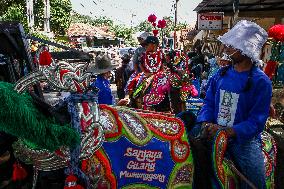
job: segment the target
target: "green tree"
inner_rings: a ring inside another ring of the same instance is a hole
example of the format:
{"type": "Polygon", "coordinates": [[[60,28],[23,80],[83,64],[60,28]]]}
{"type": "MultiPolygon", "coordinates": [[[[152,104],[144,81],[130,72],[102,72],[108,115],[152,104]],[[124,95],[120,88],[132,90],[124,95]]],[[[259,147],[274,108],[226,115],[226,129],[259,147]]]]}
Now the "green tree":
{"type": "Polygon", "coordinates": [[[142,22],[137,26],[135,28],[136,31],[143,31],[152,32],[152,31],[154,28],[151,23],[146,20],[142,22]]]}
{"type": "Polygon", "coordinates": [[[93,20],[92,24],[95,26],[104,27],[102,26],[113,27],[114,25],[114,24],[113,20],[110,19],[104,16],[102,17],[100,17],[93,20]]]}
{"type": "Polygon", "coordinates": [[[51,30],[55,33],[60,35],[64,35],[66,31],[69,27],[71,23],[71,17],[72,5],[70,1],[71,0],[50,0],[51,12],[51,17],[50,21],[51,23],[51,30]]]}
{"type": "Polygon", "coordinates": [[[72,23],[83,23],[88,24],[99,27],[105,27],[103,26],[112,27],[114,26],[114,24],[113,20],[110,19],[105,16],[101,16],[98,18],[93,18],[87,15],[82,15],[74,11],[72,11],[72,15],[71,17],[72,23]]]}
{"type": "Polygon", "coordinates": [[[26,30],[28,30],[28,26],[27,19],[24,13],[25,11],[25,10],[22,6],[18,6],[13,4],[14,5],[9,6],[6,12],[2,15],[0,19],[3,21],[16,21],[22,23],[22,24],[26,30]]]}
{"type": "MultiPolygon", "coordinates": [[[[50,0],[51,12],[51,21],[50,19],[51,26],[51,30],[56,34],[61,35],[65,34],[65,31],[69,28],[71,21],[71,17],[72,5],[70,0],[50,0]]],[[[2,20],[13,21],[20,21],[25,27],[26,30],[27,28],[27,24],[26,11],[26,4],[24,0],[3,0],[1,1],[0,12],[0,16],[2,20]],[[18,12],[15,11],[18,10],[18,12]]],[[[44,4],[42,0],[36,0],[38,1],[34,1],[34,9],[35,23],[35,27],[41,30],[43,30],[44,15],[44,4]]]]}
{"type": "Polygon", "coordinates": [[[14,6],[17,5],[23,8],[25,4],[25,1],[21,0],[1,0],[0,13],[1,18],[4,14],[5,15],[8,10],[8,8],[12,6],[13,4],[14,6]]]}
{"type": "Polygon", "coordinates": [[[74,23],[80,23],[91,24],[92,26],[93,18],[91,17],[86,15],[82,15],[73,10],[71,13],[71,22],[74,23]]]}
{"type": "Polygon", "coordinates": [[[120,38],[124,39],[126,45],[133,45],[135,44],[135,40],[133,38],[134,30],[131,28],[126,27],[122,25],[116,25],[110,29],[114,32],[115,36],[120,38]]]}

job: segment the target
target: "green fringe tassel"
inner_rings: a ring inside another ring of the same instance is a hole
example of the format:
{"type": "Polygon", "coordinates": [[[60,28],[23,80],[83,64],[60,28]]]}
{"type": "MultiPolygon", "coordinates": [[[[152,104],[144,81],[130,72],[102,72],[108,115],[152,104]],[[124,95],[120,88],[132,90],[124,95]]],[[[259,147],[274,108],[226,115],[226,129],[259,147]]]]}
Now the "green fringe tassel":
{"type": "Polygon", "coordinates": [[[26,93],[21,94],[17,93],[14,89],[14,85],[9,83],[4,82],[0,82],[0,130],[32,143],[39,148],[46,149],[52,151],[56,150],[61,146],[68,146],[72,147],[79,143],[80,139],[79,134],[69,125],[60,126],[60,125],[56,123],[54,119],[48,118],[44,115],[34,106],[32,102],[32,98],[26,93]]]}

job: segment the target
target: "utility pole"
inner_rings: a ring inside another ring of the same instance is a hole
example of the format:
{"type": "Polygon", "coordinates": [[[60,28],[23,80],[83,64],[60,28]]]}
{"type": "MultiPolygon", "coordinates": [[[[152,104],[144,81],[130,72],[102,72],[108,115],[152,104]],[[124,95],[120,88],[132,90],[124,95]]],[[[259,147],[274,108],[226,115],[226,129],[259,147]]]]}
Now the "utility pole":
{"type": "Polygon", "coordinates": [[[177,39],[176,32],[177,18],[177,4],[179,0],[174,0],[176,1],[174,6],[175,12],[174,28],[174,50],[176,47],[177,39]]]}
{"type": "Polygon", "coordinates": [[[240,4],[239,0],[234,0],[233,5],[234,16],[233,17],[233,24],[235,24],[238,18],[239,10],[239,2],[240,4]]]}
{"type": "Polygon", "coordinates": [[[136,15],[132,13],[131,18],[131,29],[133,25],[133,19],[136,15]]]}
{"type": "Polygon", "coordinates": [[[26,0],[27,14],[28,26],[31,31],[33,30],[34,23],[34,19],[33,6],[33,0],[26,0]]]}
{"type": "Polygon", "coordinates": [[[50,1],[48,0],[43,0],[44,2],[44,31],[46,34],[50,33],[50,1]]]}

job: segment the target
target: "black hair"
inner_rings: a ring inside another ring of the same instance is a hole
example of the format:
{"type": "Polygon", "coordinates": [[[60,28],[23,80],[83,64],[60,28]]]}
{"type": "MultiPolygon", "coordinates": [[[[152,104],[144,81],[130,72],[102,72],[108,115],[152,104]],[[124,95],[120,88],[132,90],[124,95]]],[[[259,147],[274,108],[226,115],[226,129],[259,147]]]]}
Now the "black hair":
{"type": "Polygon", "coordinates": [[[253,82],[252,81],[253,70],[255,66],[253,65],[250,70],[248,76],[246,84],[243,90],[244,92],[248,92],[252,86],[253,82]]]}
{"type": "Polygon", "coordinates": [[[154,44],[159,45],[159,39],[157,37],[153,36],[148,36],[145,41],[146,46],[147,45],[151,43],[154,44]]]}
{"type": "MultiPolygon", "coordinates": [[[[242,90],[243,92],[247,92],[251,89],[253,82],[252,84],[252,80],[253,70],[255,66],[254,65],[250,68],[247,80],[245,85],[243,89],[242,90]]],[[[220,75],[221,77],[225,76],[227,72],[232,66],[233,65],[228,65],[230,66],[223,67],[220,71],[220,75]]]]}

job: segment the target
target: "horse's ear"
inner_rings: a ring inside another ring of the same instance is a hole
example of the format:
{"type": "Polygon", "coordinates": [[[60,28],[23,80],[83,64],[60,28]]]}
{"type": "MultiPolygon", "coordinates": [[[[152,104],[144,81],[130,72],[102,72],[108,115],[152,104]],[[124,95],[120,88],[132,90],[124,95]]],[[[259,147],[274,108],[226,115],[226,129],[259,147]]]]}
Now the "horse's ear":
{"type": "Polygon", "coordinates": [[[215,176],[221,187],[222,188],[226,187],[225,186],[225,171],[223,166],[223,162],[225,154],[227,147],[228,138],[226,133],[225,130],[221,129],[222,130],[217,131],[216,135],[213,141],[212,152],[212,159],[213,171],[215,174],[215,176]]]}

